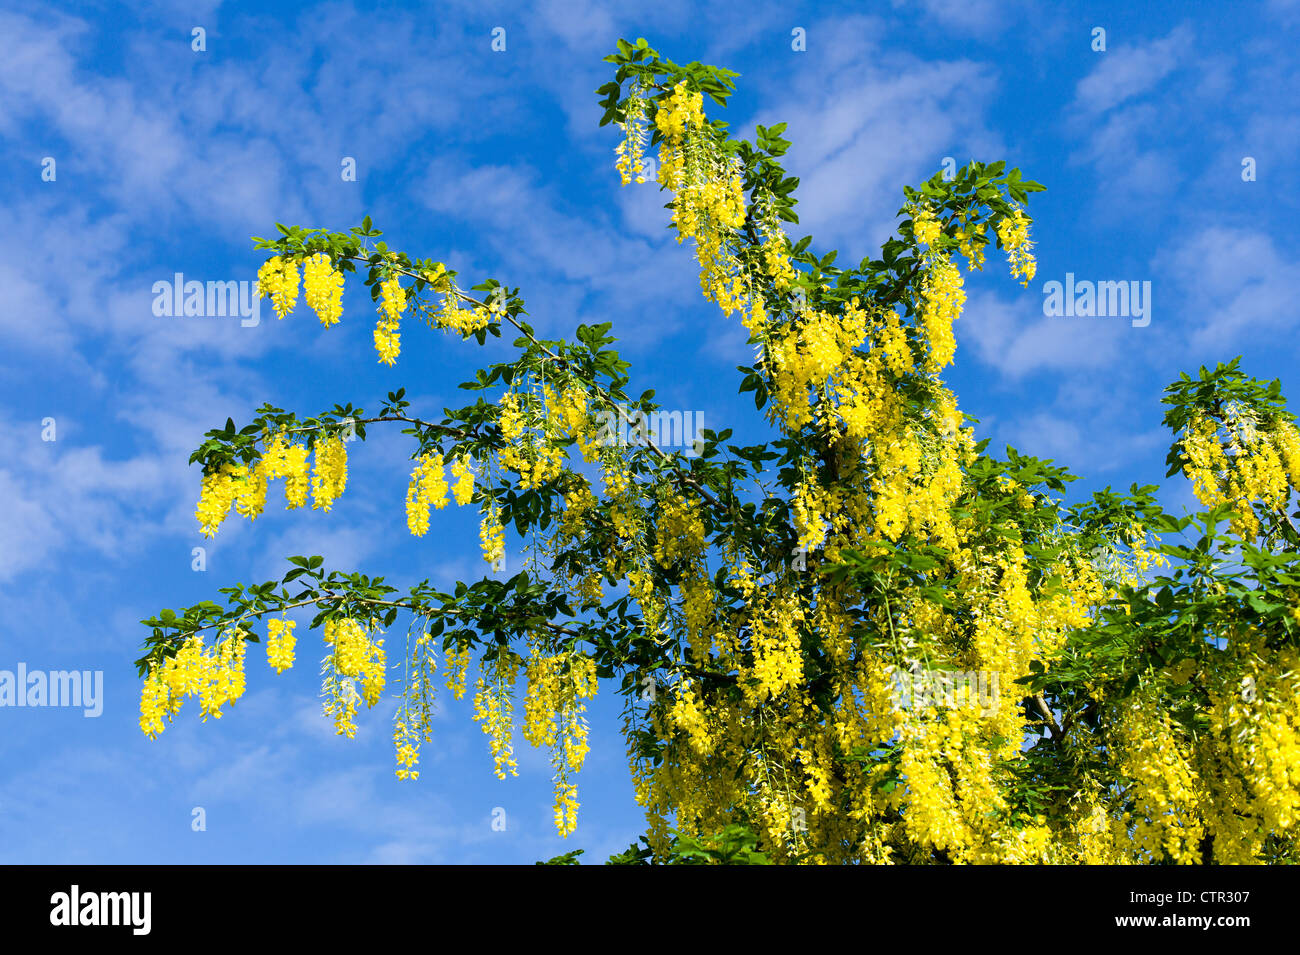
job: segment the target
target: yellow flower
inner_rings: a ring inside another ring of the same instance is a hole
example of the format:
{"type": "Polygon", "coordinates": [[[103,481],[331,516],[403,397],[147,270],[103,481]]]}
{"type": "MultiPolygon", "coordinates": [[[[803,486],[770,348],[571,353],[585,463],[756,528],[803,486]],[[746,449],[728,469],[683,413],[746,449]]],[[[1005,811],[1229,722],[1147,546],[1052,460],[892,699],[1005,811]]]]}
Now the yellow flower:
{"type": "Polygon", "coordinates": [[[441,453],[423,454],[412,472],[406,499],[407,526],[414,536],[424,536],[429,526],[429,508],[431,504],[439,510],[446,506],[448,487],[444,474],[444,463],[441,453]]]}
{"type": "Polygon", "coordinates": [[[965,295],[961,273],[947,258],[937,258],[932,264],[922,287],[922,299],[921,318],[930,347],[930,369],[937,372],[951,361],[956,347],[952,327],[954,321],[960,316],[965,300],[965,295]]]}
{"type": "Polygon", "coordinates": [[[932,246],[937,243],[942,233],[942,228],[935,216],[934,211],[926,207],[917,207],[913,213],[913,233],[918,242],[932,246]]]}
{"type": "Polygon", "coordinates": [[[334,269],[329,256],[324,253],[318,253],[306,258],[303,269],[303,285],[307,303],[317,315],[323,325],[327,327],[339,322],[342,312],[341,300],[344,283],[343,275],[334,269]]]}
{"type": "Polygon", "coordinates": [[[400,338],[399,329],[400,319],[406,307],[406,296],[396,272],[380,284],[381,300],[379,311],[380,317],[374,332],[374,343],[380,362],[392,366],[400,353],[400,338]]]}
{"type": "Polygon", "coordinates": [[[474,490],[474,475],[469,457],[462,454],[452,464],[452,474],[457,479],[452,491],[457,505],[465,505],[471,502],[474,490]]]}
{"type": "Polygon", "coordinates": [[[344,492],[347,480],[347,456],[346,445],[341,435],[318,440],[315,449],[315,468],[312,480],[313,508],[321,509],[327,512],[331,509],[333,501],[344,492]]]}
{"type": "Polygon", "coordinates": [[[996,230],[1000,241],[1007,253],[1012,276],[1022,278],[1022,285],[1027,286],[1036,274],[1036,262],[1032,253],[1033,243],[1028,239],[1030,219],[1017,207],[1010,216],[1003,217],[998,223],[996,230]]]}
{"type": "Polygon", "coordinates": [[[290,259],[276,256],[267,260],[261,267],[258,274],[258,298],[270,296],[278,320],[292,312],[295,306],[299,287],[298,263],[290,259]]]}
{"type": "Polygon", "coordinates": [[[269,665],[276,669],[277,675],[294,666],[296,638],[294,634],[295,621],[282,619],[272,619],[267,622],[268,636],[266,651],[269,665]]]}
{"type": "Polygon", "coordinates": [[[480,536],[484,560],[490,564],[496,565],[499,561],[503,560],[505,555],[504,542],[504,529],[500,521],[498,509],[494,506],[483,514],[480,529],[480,536]]]}

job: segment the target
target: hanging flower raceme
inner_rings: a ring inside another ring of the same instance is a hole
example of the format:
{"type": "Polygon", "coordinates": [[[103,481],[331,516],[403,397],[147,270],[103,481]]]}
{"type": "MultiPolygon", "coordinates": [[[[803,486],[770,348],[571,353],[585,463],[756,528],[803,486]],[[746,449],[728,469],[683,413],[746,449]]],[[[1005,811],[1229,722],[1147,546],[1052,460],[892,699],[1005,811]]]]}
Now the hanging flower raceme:
{"type": "Polygon", "coordinates": [[[1250,411],[1239,406],[1228,405],[1223,423],[1206,414],[1197,414],[1186,425],[1180,443],[1184,474],[1192,481],[1195,495],[1207,508],[1226,503],[1233,505],[1232,525],[1235,532],[1251,540],[1259,534],[1261,526],[1254,509],[1257,504],[1266,511],[1284,512],[1293,489],[1300,488],[1300,435],[1293,424],[1283,420],[1268,428],[1261,428],[1250,411]]]}
{"type": "Polygon", "coordinates": [[[572,776],[581,770],[588,750],[588,727],[583,715],[586,709],[582,701],[594,698],[597,688],[594,660],[579,654],[544,654],[540,641],[534,638],[526,668],[527,685],[523,737],[535,747],[549,747],[552,751],[555,788],[555,823],[561,837],[571,834],[576,827],[578,803],[572,776]]]}
{"type": "Polygon", "coordinates": [[[501,523],[498,509],[494,506],[483,512],[480,528],[480,538],[483,556],[485,561],[495,566],[501,563],[505,558],[504,529],[501,523]]]}
{"type": "Polygon", "coordinates": [[[518,775],[512,742],[515,680],[518,674],[519,664],[513,654],[503,650],[493,661],[484,661],[482,674],[476,682],[474,719],[489,738],[495,774],[500,779],[518,775]]]}
{"type": "Polygon", "coordinates": [[[589,397],[587,391],[575,383],[567,383],[557,395],[548,382],[543,384],[544,401],[548,411],[547,428],[559,438],[574,438],[585,462],[591,463],[597,459],[601,445],[600,440],[595,433],[593,418],[589,411],[589,397]]]}
{"type": "MultiPolygon", "coordinates": [[[[763,240],[761,251],[764,271],[778,293],[788,291],[797,277],[797,273],[790,261],[787,253],[788,241],[774,209],[770,194],[763,192],[756,214],[758,232],[763,240]]],[[[756,296],[755,300],[761,303],[761,298],[756,296]]]]}
{"type": "MultiPolygon", "coordinates": [[[[735,158],[722,152],[711,135],[704,131],[703,94],[691,91],[680,82],[658,108],[654,122],[664,137],[660,147],[659,183],[674,193],[672,221],[677,230],[679,242],[694,237],[700,270],[700,284],[705,297],[717,303],[726,314],[744,308],[749,287],[731,244],[730,232],[742,228],[747,220],[742,168],[735,158]]],[[[773,267],[780,270],[779,260],[774,260],[773,267]]]]}
{"type": "Polygon", "coordinates": [[[634,179],[637,184],[645,183],[643,157],[646,135],[643,122],[647,107],[643,89],[639,84],[633,88],[625,107],[625,118],[617,124],[625,136],[616,148],[617,159],[616,167],[620,175],[621,185],[628,186],[634,179]]]}
{"type": "Polygon", "coordinates": [[[968,269],[973,270],[982,270],[985,259],[985,251],[984,247],[987,241],[984,237],[986,226],[983,222],[959,228],[956,236],[959,243],[959,251],[968,261],[968,269]]]}
{"type": "Polygon", "coordinates": [[[315,466],[312,478],[313,508],[329,511],[333,503],[345,490],[347,481],[347,454],[346,445],[341,434],[319,439],[315,446],[315,466]]]}
{"type": "Polygon", "coordinates": [[[416,768],[422,744],[431,740],[431,725],[436,686],[437,657],[431,633],[423,632],[415,642],[407,656],[405,667],[406,674],[400,704],[395,714],[394,741],[397,766],[395,775],[402,780],[417,780],[420,774],[416,768]]]}
{"type": "Polygon", "coordinates": [[[330,257],[324,253],[318,253],[306,258],[303,268],[303,285],[307,304],[311,307],[326,328],[340,321],[342,311],[341,302],[344,284],[343,274],[333,268],[330,257]]]}
{"type": "Polygon", "coordinates": [[[297,262],[287,257],[275,256],[268,259],[260,268],[258,274],[258,298],[270,296],[277,319],[281,319],[294,310],[299,290],[299,268],[297,262]]]}
{"type": "Polygon", "coordinates": [[[200,497],[196,507],[195,515],[204,536],[213,538],[240,494],[240,488],[247,474],[246,466],[225,463],[216,470],[204,475],[202,479],[200,497]]]}
{"type": "Polygon", "coordinates": [[[430,504],[439,510],[447,505],[448,485],[445,478],[443,456],[439,453],[423,454],[412,472],[406,499],[407,524],[411,534],[422,537],[428,530],[430,504]]]}
{"type": "Polygon", "coordinates": [[[489,308],[463,308],[452,295],[448,295],[437,310],[430,313],[436,325],[442,328],[456,331],[465,336],[472,334],[488,327],[493,322],[493,314],[489,308]]]}
{"type": "Polygon", "coordinates": [[[927,206],[916,207],[913,213],[913,234],[918,242],[932,247],[938,242],[943,230],[935,215],[934,211],[927,206]]]}
{"type": "Polygon", "coordinates": [[[1015,208],[1010,216],[1003,217],[998,223],[996,231],[1002,246],[1006,250],[1012,276],[1021,280],[1021,284],[1027,287],[1036,274],[1036,261],[1032,252],[1033,244],[1029,239],[1029,229],[1030,221],[1020,208],[1015,208]]]}
{"type": "Polygon", "coordinates": [[[345,618],[326,621],[323,627],[324,642],[333,649],[322,662],[322,671],[325,675],[322,685],[325,716],[334,719],[336,734],[353,738],[356,732],[355,717],[358,703],[364,701],[367,707],[373,707],[379,700],[386,682],[386,656],[382,638],[373,640],[374,620],[368,628],[356,619],[345,618]]]}
{"type": "Polygon", "coordinates": [[[516,392],[508,392],[502,395],[498,420],[504,443],[498,454],[500,464],[520,474],[520,486],[526,489],[535,488],[557,477],[563,469],[565,458],[564,449],[549,442],[545,434],[531,431],[527,426],[524,403],[516,392]]]}
{"type": "Polygon", "coordinates": [[[400,353],[400,319],[406,307],[407,299],[398,274],[394,272],[380,284],[381,302],[378,310],[380,317],[374,332],[374,343],[380,362],[392,366],[400,353]]]}
{"type": "Polygon", "coordinates": [[[474,494],[475,480],[469,456],[462,455],[452,462],[451,471],[456,480],[453,489],[453,495],[458,507],[471,503],[474,494]]]}
{"type": "Polygon", "coordinates": [[[206,647],[198,634],[191,635],[173,655],[152,666],[142,689],[140,726],[144,733],[154,738],[165,729],[165,725],[181,708],[186,698],[198,697],[202,720],[221,717],[223,706],[234,703],[243,695],[246,685],[244,666],[247,632],[241,628],[225,631],[216,644],[206,647]]]}
{"type": "Polygon", "coordinates": [[[269,665],[275,669],[278,674],[294,666],[296,639],[294,632],[296,621],[281,619],[272,619],[267,621],[268,634],[266,650],[269,665]]]}
{"type": "Polygon", "coordinates": [[[704,121],[703,108],[703,94],[689,90],[686,83],[682,81],[677,84],[655,113],[655,125],[666,141],[672,144],[680,144],[686,137],[689,129],[702,125],[704,121]]]}
{"type": "Polygon", "coordinates": [[[961,272],[947,257],[933,257],[921,290],[921,305],[920,316],[930,348],[929,369],[935,373],[952,361],[956,346],[953,330],[953,322],[960,317],[965,300],[965,295],[961,272]]]}

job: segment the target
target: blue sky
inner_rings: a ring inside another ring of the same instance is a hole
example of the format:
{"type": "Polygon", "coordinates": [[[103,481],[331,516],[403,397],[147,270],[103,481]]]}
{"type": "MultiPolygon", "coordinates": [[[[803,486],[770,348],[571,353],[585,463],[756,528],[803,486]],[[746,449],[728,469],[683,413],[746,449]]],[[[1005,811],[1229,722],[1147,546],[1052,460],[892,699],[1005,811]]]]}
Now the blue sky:
{"type": "Polygon", "coordinates": [[[385,392],[405,385],[418,413],[469,402],[455,385],[506,352],[408,328],[396,368],[375,363],[370,300],[349,284],[342,324],[324,331],[304,304],[286,321],[155,316],[151,288],[158,280],[251,281],[261,260],[248,240],[282,222],[346,230],[368,212],[393,245],[520,288],[542,333],[567,336],[579,322],[613,321],[633,370],[632,392],[654,387],[664,407],[702,412],[705,426],[758,438],[752,405],[736,397],[735,365],[749,360],[743,330],[700,299],[691,250],[672,241],[655,187],[618,188],[612,127],[600,128],[595,96],[616,38],[642,36],[679,63],[698,58],[742,73],[728,118],[738,132],[786,120],[789,170],[802,178],[795,235],[858,262],[889,236],[904,186],[932,176],[946,157],[1006,160],[1049,188],[1031,199],[1040,267],[1029,290],[1010,281],[995,249],[984,273],[971,277],[950,382],[991,443],[1058,460],[1085,477],[1078,489],[1165,482],[1168,510],[1193,504],[1181,480],[1164,481],[1161,389],[1181,371],[1232,357],[1296,395],[1295,166],[1300,150],[1300,3],[1191,4],[1050,4],[957,0],[915,3],[698,5],[662,0],[651,5],[552,2],[524,10],[492,3],[295,5],[238,3],[4,4],[0,11],[0,193],[12,242],[0,263],[0,670],[103,670],[103,715],[86,719],[78,709],[0,708],[0,862],[529,862],[580,846],[595,860],[627,846],[641,830],[618,734],[618,698],[608,691],[592,710],[592,753],[580,778],[580,829],[564,843],[553,833],[548,760],[521,743],[520,778],[498,782],[468,701],[444,704],[415,785],[393,778],[388,705],[366,714],[356,740],[337,739],[320,715],[306,633],[297,668],[282,676],[251,666],[248,695],[218,723],[199,724],[192,707],[156,742],[139,734],[134,667],[143,616],[216,596],[217,587],[278,577],[289,554],[323,554],[330,566],[444,585],[483,574],[472,517],[439,511],[425,540],[407,534],[402,505],[410,450],[400,435],[378,431],[352,450],[349,489],[330,514],[271,509],[253,525],[233,519],[208,543],[192,519],[199,474],[185,462],[208,428],[248,420],[265,400],[310,415],[345,401],[374,410],[385,392]],[[1044,282],[1078,280],[1152,282],[1151,322],[1044,316],[1044,282]],[[191,547],[207,545],[207,571],[191,570],[191,547]],[[356,159],[357,181],[341,179],[343,157],[356,159]],[[206,810],[207,831],[191,831],[194,807],[206,810]],[[506,50],[491,50],[493,28],[505,28],[506,50]],[[206,31],[206,51],[192,50],[193,28],[206,31]],[[806,51],[791,49],[794,29],[806,30],[806,51]],[[1092,49],[1095,27],[1106,30],[1106,51],[1092,49]],[[490,826],[496,808],[507,811],[504,833],[490,826]]]}

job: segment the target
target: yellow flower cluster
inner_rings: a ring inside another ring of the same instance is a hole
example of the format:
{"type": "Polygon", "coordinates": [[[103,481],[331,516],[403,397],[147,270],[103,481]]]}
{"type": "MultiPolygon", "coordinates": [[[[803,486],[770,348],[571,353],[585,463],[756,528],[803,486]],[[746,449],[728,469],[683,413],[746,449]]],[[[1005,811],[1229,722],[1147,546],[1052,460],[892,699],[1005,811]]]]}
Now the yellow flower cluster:
{"type": "Polygon", "coordinates": [[[1021,279],[1021,284],[1026,287],[1036,274],[1036,261],[1032,252],[1033,244],[1029,239],[1029,231],[1030,219],[1017,207],[1010,216],[1003,217],[997,224],[996,231],[999,239],[1007,254],[1012,277],[1021,279]]]}
{"type": "Polygon", "coordinates": [[[926,206],[915,207],[913,214],[913,233],[916,239],[920,243],[931,246],[935,245],[942,234],[942,227],[935,217],[935,212],[926,206]]]}
{"type": "Polygon", "coordinates": [[[400,319],[406,307],[406,295],[397,273],[393,273],[380,284],[381,302],[378,310],[380,317],[374,332],[374,343],[380,362],[392,366],[400,353],[400,319]]]}
{"type": "Polygon", "coordinates": [[[430,284],[436,290],[446,292],[452,291],[451,278],[443,263],[435,263],[432,268],[422,270],[420,274],[422,278],[430,284]]]}
{"type": "Polygon", "coordinates": [[[687,180],[674,203],[673,220],[678,229],[678,242],[689,236],[696,240],[696,255],[700,270],[700,286],[705,298],[716,302],[726,315],[744,307],[747,288],[745,279],[738,273],[739,266],[730,244],[729,231],[743,228],[746,216],[742,179],[733,163],[720,163],[717,171],[701,181],[687,180]]]}
{"type": "MultiPolygon", "coordinates": [[[[914,841],[944,851],[960,852],[973,842],[972,833],[953,787],[948,755],[951,751],[960,754],[961,727],[959,717],[950,722],[947,718],[911,722],[905,728],[899,773],[907,782],[905,824],[907,833],[914,841]]],[[[958,716],[956,710],[944,715],[958,716]]]]}
{"type": "Polygon", "coordinates": [[[341,273],[333,268],[330,257],[324,253],[316,253],[305,260],[303,268],[303,286],[307,303],[317,315],[322,324],[327,327],[339,321],[343,310],[341,302],[344,284],[344,279],[341,273]]]}
{"type": "Polygon", "coordinates": [[[565,458],[564,449],[551,445],[542,434],[529,432],[526,428],[522,406],[518,395],[513,392],[506,392],[501,399],[501,411],[498,420],[506,445],[498,452],[498,459],[502,465],[520,474],[520,486],[526,489],[535,488],[557,477],[563,469],[565,458]]]}
{"type": "Polygon", "coordinates": [[[825,542],[826,526],[819,501],[820,489],[814,480],[805,479],[797,488],[791,503],[795,527],[799,540],[799,548],[809,553],[825,542]]]}
{"type": "Polygon", "coordinates": [[[445,684],[455,700],[461,700],[465,694],[467,672],[470,659],[470,653],[468,647],[463,649],[458,646],[447,652],[447,666],[445,678],[445,684]]]}
{"type": "Polygon", "coordinates": [[[243,695],[246,685],[244,666],[246,633],[240,628],[232,632],[228,631],[214,646],[206,647],[199,635],[191,635],[174,655],[166,658],[161,666],[154,666],[144,681],[140,707],[140,728],[151,739],[165,730],[164,720],[169,721],[179,711],[187,697],[198,697],[202,721],[222,716],[221,708],[236,701],[243,695]]]}
{"type": "Polygon", "coordinates": [[[285,485],[286,509],[295,509],[305,505],[310,485],[307,463],[309,451],[305,445],[289,444],[283,448],[282,464],[267,463],[267,474],[268,478],[277,473],[282,473],[286,480],[285,485]]]}
{"type": "Polygon", "coordinates": [[[497,508],[493,506],[483,513],[480,526],[480,537],[482,553],[485,561],[494,566],[505,558],[504,531],[497,508]]]}
{"type": "Polygon", "coordinates": [[[698,510],[679,492],[667,492],[661,495],[659,519],[657,525],[657,540],[654,553],[657,562],[663,567],[668,567],[680,560],[694,562],[702,555],[706,545],[705,527],[698,510]]]}
{"type": "Polygon", "coordinates": [[[279,256],[270,257],[258,270],[258,297],[270,297],[278,319],[281,319],[293,311],[297,300],[299,285],[298,263],[291,259],[279,256]]]}
{"type": "Polygon", "coordinates": [[[250,467],[240,466],[235,474],[237,487],[234,500],[236,511],[250,520],[255,520],[264,510],[267,491],[267,469],[261,461],[250,467]]]}
{"type": "Polygon", "coordinates": [[[400,718],[395,721],[394,734],[395,755],[397,766],[395,773],[399,780],[416,781],[421,773],[415,768],[418,762],[421,739],[416,729],[405,719],[400,718]]]}
{"type": "Polygon", "coordinates": [[[202,533],[208,537],[213,537],[233,506],[251,521],[261,514],[265,505],[268,481],[285,477],[286,508],[293,509],[306,505],[309,489],[313,495],[313,507],[329,511],[334,501],[345,491],[347,480],[347,456],[346,445],[341,435],[323,437],[316,443],[314,471],[309,474],[308,460],[311,452],[305,445],[290,443],[283,434],[276,434],[267,443],[261,458],[252,466],[227,462],[218,469],[203,476],[195,514],[202,533]]]}
{"type": "Polygon", "coordinates": [[[1148,703],[1138,701],[1126,712],[1119,728],[1119,767],[1132,783],[1133,814],[1131,819],[1133,844],[1140,851],[1157,860],[1166,855],[1176,863],[1199,863],[1204,827],[1197,807],[1203,796],[1203,788],[1181,734],[1176,732],[1167,715],[1148,703]]]}
{"type": "Polygon", "coordinates": [[[665,609],[663,601],[657,593],[653,575],[644,567],[637,567],[628,572],[627,577],[629,593],[641,608],[644,632],[653,636],[660,632],[664,619],[665,609]]]}
{"type": "Polygon", "coordinates": [[[750,674],[756,682],[746,682],[742,690],[748,700],[758,704],[768,697],[777,697],[789,690],[794,692],[803,681],[804,671],[800,631],[805,614],[796,595],[777,592],[773,594],[754,594],[749,598],[753,601],[750,621],[752,630],[753,664],[750,674]]]}
{"type": "Polygon", "coordinates": [[[363,700],[369,708],[378,703],[386,682],[386,656],[382,639],[372,640],[371,629],[351,618],[326,621],[323,627],[324,641],[334,651],[326,657],[325,665],[329,672],[325,680],[326,714],[334,719],[337,734],[354,738],[356,729],[354,719],[358,700],[363,700]],[[359,693],[356,688],[356,680],[362,685],[359,693]]]}
{"type": "Polygon", "coordinates": [[[906,334],[896,313],[890,310],[876,329],[873,338],[891,372],[899,377],[911,373],[914,368],[913,354],[906,334]]]}
{"type": "Polygon", "coordinates": [[[946,257],[934,257],[922,286],[921,320],[930,346],[929,370],[936,372],[952,361],[956,346],[952,323],[960,316],[965,300],[961,271],[946,257]]]}
{"type": "MultiPolygon", "coordinates": [[[[769,194],[761,194],[755,210],[757,228],[762,240],[761,253],[764,270],[778,292],[789,290],[797,275],[786,253],[787,240],[769,194]]],[[[756,332],[763,324],[755,313],[762,314],[766,309],[761,297],[755,293],[752,297],[751,315],[746,325],[756,332]]]]}
{"type": "Polygon", "coordinates": [[[513,392],[506,392],[500,399],[500,411],[498,419],[498,425],[506,442],[511,443],[517,442],[524,433],[525,427],[522,412],[518,395],[513,392]]]}
{"type": "Polygon", "coordinates": [[[545,655],[539,640],[533,640],[526,671],[527,683],[524,736],[535,747],[551,747],[555,776],[555,823],[561,836],[566,837],[576,829],[578,803],[571,775],[580,771],[589,750],[587,724],[583,716],[586,708],[582,701],[592,699],[597,691],[596,667],[593,659],[577,654],[545,655]]]}
{"type": "Polygon", "coordinates": [[[985,259],[985,244],[984,235],[987,228],[983,222],[966,228],[959,229],[957,235],[960,253],[968,259],[968,266],[970,270],[982,270],[985,259]]]}
{"type": "Polygon", "coordinates": [[[1226,452],[1219,435],[1219,425],[1214,418],[1201,414],[1188,423],[1182,441],[1184,472],[1192,481],[1195,495],[1207,508],[1230,502],[1234,507],[1233,530],[1246,539],[1252,539],[1260,532],[1260,522],[1253,509],[1255,502],[1272,511],[1284,510],[1289,500],[1291,489],[1300,486],[1300,436],[1293,425],[1283,421],[1271,430],[1258,429],[1246,414],[1229,420],[1226,452]]]}
{"type": "Polygon", "coordinates": [[[656,112],[655,117],[655,124],[666,141],[675,144],[681,143],[686,137],[688,129],[702,125],[704,121],[702,93],[690,91],[683,80],[678,83],[656,112]]]}
{"type": "Polygon", "coordinates": [[[247,466],[225,463],[220,469],[204,475],[201,482],[201,490],[195,513],[202,534],[206,537],[213,537],[225,519],[231,507],[241,496],[248,473],[247,466]]]}
{"type": "Polygon", "coordinates": [[[868,329],[867,313],[854,298],[839,315],[821,309],[809,311],[801,323],[789,325],[782,332],[774,333],[769,343],[770,370],[773,383],[773,413],[779,415],[787,429],[793,431],[812,421],[815,398],[833,377],[850,375],[854,369],[850,361],[854,351],[865,341],[868,329]]]}
{"type": "Polygon", "coordinates": [[[420,774],[416,768],[422,744],[431,740],[432,709],[436,691],[435,681],[437,662],[431,634],[424,632],[416,641],[408,657],[401,704],[395,714],[394,741],[397,766],[395,772],[399,780],[417,780],[420,774]]]}
{"type": "Polygon", "coordinates": [[[1271,701],[1261,709],[1257,733],[1243,763],[1257,769],[1251,774],[1258,810],[1269,828],[1284,831],[1292,830],[1300,820],[1300,715],[1297,711],[1296,688],[1292,685],[1290,700],[1271,701]]]}
{"type": "Polygon", "coordinates": [[[266,648],[268,663],[279,674],[293,667],[295,660],[295,652],[296,638],[294,634],[296,621],[284,619],[272,619],[267,622],[268,635],[266,648]]]}
{"type": "Polygon", "coordinates": [[[936,444],[911,429],[904,433],[878,441],[875,451],[876,475],[872,482],[877,517],[876,530],[888,540],[897,540],[904,533],[933,534],[948,546],[956,543],[948,510],[961,490],[963,478],[955,447],[949,444],[936,444]]]}
{"type": "Polygon", "coordinates": [[[1215,863],[1255,862],[1264,832],[1291,833],[1300,821],[1300,653],[1289,647],[1264,655],[1264,638],[1254,629],[1250,633],[1231,632],[1229,639],[1244,662],[1242,673],[1225,667],[1217,691],[1211,694],[1210,731],[1202,740],[1202,775],[1211,785],[1222,784],[1222,789],[1208,805],[1223,805],[1223,813],[1211,818],[1215,844],[1215,863]]]}
{"type": "Polygon", "coordinates": [[[315,444],[315,462],[312,480],[313,508],[329,511],[333,503],[345,490],[347,481],[347,452],[345,443],[341,434],[322,438],[315,444]]]}
{"type": "Polygon", "coordinates": [[[543,384],[543,394],[548,413],[548,429],[558,436],[564,438],[570,437],[575,440],[585,461],[591,463],[597,459],[601,446],[599,438],[594,432],[592,417],[589,413],[589,397],[586,389],[574,383],[568,383],[557,395],[548,383],[543,384]]]}
{"type": "MultiPolygon", "coordinates": [[[[702,94],[690,92],[681,82],[658,110],[654,121],[664,138],[660,147],[659,183],[675,193],[672,219],[680,241],[695,238],[701,288],[706,298],[716,302],[726,314],[744,308],[748,287],[730,243],[729,231],[743,228],[747,216],[741,167],[734,157],[722,153],[709,135],[692,135],[703,125],[702,94]]],[[[770,266],[788,282],[788,265],[782,252],[773,251],[770,266]]]]}
{"type": "Polygon", "coordinates": [[[439,510],[447,505],[448,485],[445,478],[443,456],[439,453],[423,454],[412,472],[406,497],[406,511],[408,528],[414,536],[423,536],[428,530],[431,504],[439,510]]]}
{"type": "Polygon", "coordinates": [[[436,325],[441,328],[457,331],[464,337],[487,327],[491,324],[493,316],[489,310],[477,307],[470,309],[461,307],[457,298],[450,294],[445,297],[437,310],[430,313],[436,325]]]}
{"type": "Polygon", "coordinates": [[[513,752],[512,738],[513,730],[513,693],[519,667],[517,660],[509,652],[502,652],[493,661],[484,661],[482,674],[476,682],[474,719],[489,738],[494,767],[494,774],[501,779],[507,778],[507,774],[517,776],[517,765],[513,752]]]}
{"type": "Polygon", "coordinates": [[[560,520],[558,532],[561,544],[580,538],[588,526],[588,515],[597,505],[597,501],[585,479],[575,475],[573,486],[565,493],[565,508],[560,520]]]}
{"type": "Polygon", "coordinates": [[[679,687],[668,717],[676,729],[686,736],[690,746],[698,755],[706,757],[713,753],[717,741],[709,726],[704,709],[693,685],[688,681],[684,681],[679,687]]]}
{"type": "Polygon", "coordinates": [[[452,490],[454,498],[459,507],[471,503],[473,496],[475,483],[474,474],[469,457],[461,454],[451,465],[452,475],[456,480],[452,490]]]}
{"type": "Polygon", "coordinates": [[[714,586],[705,569],[702,569],[697,576],[687,580],[681,586],[682,610],[688,638],[693,653],[700,658],[704,658],[708,653],[707,631],[711,629],[716,619],[716,606],[714,586]]]}
{"type": "Polygon", "coordinates": [[[616,148],[617,159],[616,166],[623,186],[630,184],[634,177],[637,184],[645,183],[643,160],[645,136],[642,120],[646,106],[640,86],[633,89],[626,106],[625,119],[617,124],[625,136],[616,148]]]}

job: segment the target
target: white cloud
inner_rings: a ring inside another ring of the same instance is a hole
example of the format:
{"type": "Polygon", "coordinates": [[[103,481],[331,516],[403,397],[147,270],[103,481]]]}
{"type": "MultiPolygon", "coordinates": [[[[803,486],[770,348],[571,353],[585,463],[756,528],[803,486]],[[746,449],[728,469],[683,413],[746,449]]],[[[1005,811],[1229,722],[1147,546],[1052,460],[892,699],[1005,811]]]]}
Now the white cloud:
{"type": "Polygon", "coordinates": [[[1175,27],[1166,37],[1143,44],[1116,44],[1097,56],[1097,64],[1089,74],[1079,81],[1076,88],[1075,105],[1086,113],[1095,114],[1105,112],[1128,100],[1148,92],[1190,59],[1193,39],[1190,28],[1183,26],[1175,27]]]}
{"type": "Polygon", "coordinates": [[[1043,295],[1032,287],[1009,302],[990,292],[971,292],[963,314],[954,327],[962,349],[972,347],[979,360],[1013,379],[1037,372],[1102,368],[1115,363],[1125,336],[1136,332],[1123,319],[1047,317],[1042,314],[1043,295]]]}
{"type": "Polygon", "coordinates": [[[51,556],[67,548],[82,548],[113,558],[132,552],[159,530],[154,509],[163,494],[164,458],[153,452],[120,459],[109,459],[100,445],[78,445],[77,440],[87,434],[72,420],[55,416],[56,441],[42,441],[40,420],[31,419],[0,426],[0,489],[9,517],[0,524],[0,580],[9,580],[23,571],[44,565],[51,556]]]}
{"type": "Polygon", "coordinates": [[[1277,332],[1290,331],[1297,322],[1293,291],[1300,283],[1300,265],[1282,253],[1268,234],[1251,229],[1227,226],[1208,226],[1194,233],[1170,251],[1157,256],[1154,265],[1167,279],[1167,286],[1178,291],[1180,308],[1184,321],[1179,324],[1192,332],[1186,344],[1193,353],[1218,352],[1221,356],[1251,338],[1278,340],[1277,332]]]}
{"type": "MultiPolygon", "coordinates": [[[[770,90],[769,103],[755,119],[764,126],[788,121],[785,137],[794,143],[785,160],[786,169],[800,177],[797,211],[801,223],[790,228],[794,235],[815,234],[819,248],[841,247],[841,257],[853,261],[878,253],[879,245],[894,232],[896,210],[903,204],[902,186],[931,177],[949,155],[960,165],[971,159],[1000,155],[1002,142],[986,127],[983,116],[996,84],[992,69],[967,60],[932,62],[880,48],[872,40],[871,21],[853,19],[825,24],[826,46],[802,68],[782,77],[789,86],[770,90]]],[[[737,128],[748,134],[749,123],[737,128]]]]}
{"type": "Polygon", "coordinates": [[[456,160],[441,157],[430,165],[422,198],[432,212],[474,224],[481,242],[493,250],[500,261],[491,264],[490,275],[500,268],[511,282],[520,285],[530,313],[529,320],[549,333],[570,337],[576,324],[615,318],[616,333],[630,343],[645,345],[672,333],[679,325],[672,306],[695,305],[699,296],[694,259],[664,232],[659,243],[624,233],[606,216],[594,220],[570,211],[553,187],[537,184],[537,174],[529,167],[499,165],[470,167],[456,160]],[[658,317],[654,322],[637,322],[638,312],[650,310],[658,317]]]}

